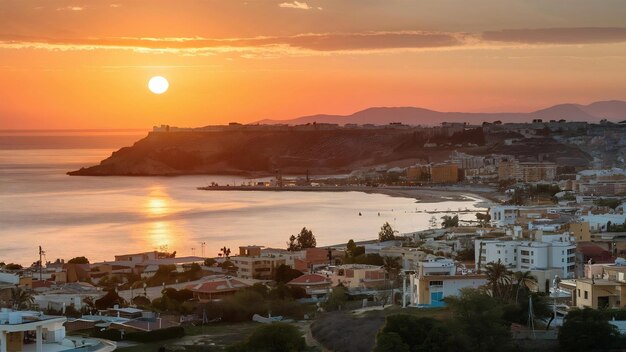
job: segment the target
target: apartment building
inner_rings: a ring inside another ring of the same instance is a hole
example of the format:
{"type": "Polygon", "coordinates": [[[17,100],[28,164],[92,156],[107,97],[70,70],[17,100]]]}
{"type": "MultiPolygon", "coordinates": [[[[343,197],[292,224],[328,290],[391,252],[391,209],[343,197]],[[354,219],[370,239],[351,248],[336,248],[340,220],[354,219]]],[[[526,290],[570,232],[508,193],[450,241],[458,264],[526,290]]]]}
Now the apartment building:
{"type": "Polygon", "coordinates": [[[241,246],[239,256],[231,257],[231,261],[237,268],[237,276],[246,279],[251,279],[270,280],[274,278],[276,270],[280,265],[286,265],[287,259],[283,257],[269,256],[261,256],[261,246],[241,246]]]}

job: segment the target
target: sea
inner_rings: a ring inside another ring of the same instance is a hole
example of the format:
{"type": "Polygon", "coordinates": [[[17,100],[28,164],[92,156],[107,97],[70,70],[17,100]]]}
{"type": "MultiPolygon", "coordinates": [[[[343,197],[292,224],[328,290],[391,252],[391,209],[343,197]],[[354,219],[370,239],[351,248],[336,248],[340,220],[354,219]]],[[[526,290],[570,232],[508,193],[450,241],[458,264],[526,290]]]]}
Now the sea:
{"type": "MultiPolygon", "coordinates": [[[[434,203],[419,203],[415,199],[357,192],[200,191],[195,188],[212,183],[237,185],[251,180],[235,176],[124,177],[120,176],[97,177],[69,176],[65,172],[99,163],[114,151],[144,137],[148,132],[134,130],[0,131],[0,261],[28,265],[38,260],[39,245],[44,250],[44,261],[85,256],[92,262],[114,260],[115,255],[156,250],[176,251],[177,256],[215,257],[224,245],[237,254],[238,246],[255,245],[284,249],[289,237],[298,233],[304,226],[312,230],[319,246],[374,239],[383,223],[389,222],[400,234],[427,229],[432,215],[424,212],[430,210],[480,209],[480,199],[469,198],[465,201],[445,201],[434,203]]],[[[460,219],[475,219],[474,214],[460,213],[460,219]]]]}

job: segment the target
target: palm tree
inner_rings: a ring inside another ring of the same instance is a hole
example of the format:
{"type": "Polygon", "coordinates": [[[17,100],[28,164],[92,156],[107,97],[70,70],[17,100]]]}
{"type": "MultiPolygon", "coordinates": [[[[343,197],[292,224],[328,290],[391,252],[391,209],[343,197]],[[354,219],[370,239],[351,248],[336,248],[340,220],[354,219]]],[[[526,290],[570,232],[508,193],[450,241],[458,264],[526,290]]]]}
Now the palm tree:
{"type": "Polygon", "coordinates": [[[11,299],[13,304],[14,309],[18,309],[17,310],[29,308],[34,304],[34,299],[30,291],[25,290],[20,287],[16,287],[12,289],[11,295],[11,299]]]}
{"type": "Polygon", "coordinates": [[[491,290],[492,297],[502,300],[506,298],[505,295],[505,288],[511,284],[511,273],[506,267],[499,259],[497,263],[492,262],[487,264],[485,267],[486,274],[487,276],[488,286],[491,290]]]}
{"type": "Polygon", "coordinates": [[[383,267],[389,276],[390,280],[395,284],[397,278],[399,273],[400,273],[402,266],[400,260],[400,258],[396,257],[385,256],[384,258],[383,256],[383,267]]]}
{"type": "Polygon", "coordinates": [[[518,271],[513,274],[513,276],[516,282],[517,289],[516,290],[516,298],[515,302],[518,303],[519,290],[522,288],[528,292],[532,284],[537,284],[537,278],[532,275],[530,271],[521,272],[523,271],[518,271]]]}

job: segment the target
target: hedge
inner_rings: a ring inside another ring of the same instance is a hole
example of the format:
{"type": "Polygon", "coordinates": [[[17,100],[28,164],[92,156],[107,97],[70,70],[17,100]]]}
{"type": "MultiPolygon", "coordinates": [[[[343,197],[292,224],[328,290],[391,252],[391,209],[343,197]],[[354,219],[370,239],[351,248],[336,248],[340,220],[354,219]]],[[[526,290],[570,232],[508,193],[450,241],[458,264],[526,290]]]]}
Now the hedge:
{"type": "Polygon", "coordinates": [[[184,327],[178,326],[162,329],[146,332],[130,332],[124,334],[124,339],[136,341],[141,342],[149,342],[154,341],[171,339],[184,337],[185,333],[184,327]]]}

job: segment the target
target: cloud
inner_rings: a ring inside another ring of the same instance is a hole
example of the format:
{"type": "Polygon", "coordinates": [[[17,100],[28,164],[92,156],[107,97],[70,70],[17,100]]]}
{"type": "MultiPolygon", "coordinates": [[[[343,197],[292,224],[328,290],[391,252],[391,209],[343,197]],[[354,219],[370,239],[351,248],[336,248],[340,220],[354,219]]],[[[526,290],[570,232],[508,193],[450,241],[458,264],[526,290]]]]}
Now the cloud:
{"type": "Polygon", "coordinates": [[[121,7],[121,4],[113,3],[108,6],[112,8],[117,8],[121,7]]]}
{"type": "Polygon", "coordinates": [[[513,43],[536,44],[583,44],[606,43],[613,43],[626,42],[626,27],[573,27],[571,28],[550,28],[528,29],[514,29],[495,31],[487,31],[482,34],[482,39],[488,41],[513,43]]]}
{"type": "MultiPolygon", "coordinates": [[[[292,2],[285,2],[278,4],[279,7],[284,8],[290,8],[294,9],[309,10],[314,8],[312,7],[305,2],[294,1],[292,2]]],[[[317,8],[320,9],[321,11],[321,8],[317,8]]]]}
{"type": "Polygon", "coordinates": [[[407,31],[393,32],[337,33],[312,33],[289,36],[275,36],[244,38],[225,38],[217,39],[197,37],[187,38],[147,38],[127,37],[105,38],[76,38],[72,39],[22,36],[0,35],[0,44],[13,47],[42,47],[48,46],[58,51],[60,47],[64,50],[80,49],[133,48],[139,50],[155,50],[170,51],[177,50],[193,52],[202,51],[232,52],[246,51],[285,52],[285,50],[295,51],[322,52],[347,51],[359,51],[436,48],[464,45],[465,35],[450,33],[407,31]]]}
{"type": "Polygon", "coordinates": [[[67,6],[65,7],[57,8],[57,11],[83,11],[84,9],[84,7],[78,6],[67,6]]]}

